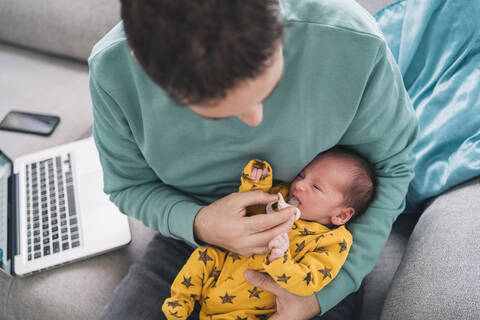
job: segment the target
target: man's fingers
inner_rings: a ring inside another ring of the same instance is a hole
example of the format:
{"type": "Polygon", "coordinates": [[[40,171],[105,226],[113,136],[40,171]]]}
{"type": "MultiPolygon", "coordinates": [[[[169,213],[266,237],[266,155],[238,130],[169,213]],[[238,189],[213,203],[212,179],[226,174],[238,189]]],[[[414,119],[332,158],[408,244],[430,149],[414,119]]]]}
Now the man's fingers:
{"type": "Polygon", "coordinates": [[[254,286],[258,287],[271,293],[278,297],[287,292],[286,290],[281,287],[267,274],[252,270],[246,270],[244,273],[245,280],[254,286]]]}
{"type": "Polygon", "coordinates": [[[258,247],[253,249],[252,250],[252,254],[265,254],[269,252],[269,248],[267,247],[258,247]]]}
{"type": "Polygon", "coordinates": [[[264,245],[268,245],[272,239],[279,235],[283,233],[288,233],[291,229],[291,227],[293,223],[293,218],[290,219],[292,220],[287,220],[287,221],[273,228],[266,231],[260,232],[256,234],[251,235],[248,240],[251,246],[256,246],[266,244],[264,245]]]}
{"type": "MultiPolygon", "coordinates": [[[[294,207],[287,207],[277,212],[270,214],[262,214],[248,217],[248,229],[255,233],[260,232],[274,228],[280,225],[290,221],[294,217],[295,213],[294,207]]],[[[289,228],[286,229],[285,232],[289,232],[289,228]]]]}
{"type": "Polygon", "coordinates": [[[277,194],[270,194],[260,190],[254,190],[256,191],[240,192],[230,194],[235,197],[237,201],[237,205],[244,207],[259,204],[267,204],[273,201],[277,201],[279,199],[277,194]]]}

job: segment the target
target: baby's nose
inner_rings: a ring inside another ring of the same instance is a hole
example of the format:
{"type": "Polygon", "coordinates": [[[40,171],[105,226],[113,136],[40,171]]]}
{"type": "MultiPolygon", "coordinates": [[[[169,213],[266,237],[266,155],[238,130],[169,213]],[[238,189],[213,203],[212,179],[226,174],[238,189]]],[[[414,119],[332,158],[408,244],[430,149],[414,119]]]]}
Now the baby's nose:
{"type": "Polygon", "coordinates": [[[305,184],[304,186],[303,182],[298,182],[296,186],[296,188],[302,191],[305,191],[305,184]]]}

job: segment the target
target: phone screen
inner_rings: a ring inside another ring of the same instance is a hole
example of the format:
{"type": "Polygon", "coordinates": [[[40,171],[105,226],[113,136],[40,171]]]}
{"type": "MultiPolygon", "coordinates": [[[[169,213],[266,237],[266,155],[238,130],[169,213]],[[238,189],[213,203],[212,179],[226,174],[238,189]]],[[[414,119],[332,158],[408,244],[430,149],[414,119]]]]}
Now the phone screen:
{"type": "Polygon", "coordinates": [[[55,116],[38,114],[28,113],[23,112],[11,111],[5,117],[0,124],[0,128],[6,130],[15,131],[38,134],[43,135],[50,135],[59,122],[60,121],[59,117],[55,116]]]}

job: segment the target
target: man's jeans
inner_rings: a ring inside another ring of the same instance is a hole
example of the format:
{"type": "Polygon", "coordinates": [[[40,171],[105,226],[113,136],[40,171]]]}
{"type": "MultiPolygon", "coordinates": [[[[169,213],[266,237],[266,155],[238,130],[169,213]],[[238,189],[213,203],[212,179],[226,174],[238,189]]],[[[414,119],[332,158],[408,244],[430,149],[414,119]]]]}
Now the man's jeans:
{"type": "MultiPolygon", "coordinates": [[[[109,302],[100,317],[101,320],[150,320],[165,319],[162,310],[163,301],[170,296],[170,287],[178,273],[188,259],[193,249],[183,242],[164,237],[158,234],[149,245],[145,254],[140,261],[132,265],[127,275],[116,288],[109,302]]],[[[317,317],[313,319],[331,320],[336,319],[343,320],[354,319],[359,314],[362,298],[361,290],[349,296],[339,304],[321,317],[317,317]]],[[[196,308],[189,319],[198,319],[197,303],[196,308]]]]}

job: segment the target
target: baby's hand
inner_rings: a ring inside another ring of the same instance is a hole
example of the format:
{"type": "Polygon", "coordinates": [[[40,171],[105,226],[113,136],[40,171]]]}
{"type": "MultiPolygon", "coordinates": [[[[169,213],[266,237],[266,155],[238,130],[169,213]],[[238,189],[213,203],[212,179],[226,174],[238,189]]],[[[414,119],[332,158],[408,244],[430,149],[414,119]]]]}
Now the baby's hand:
{"type": "Polygon", "coordinates": [[[266,168],[263,169],[252,167],[252,169],[250,177],[255,183],[258,183],[262,177],[267,176],[269,173],[268,169],[266,168]]]}
{"type": "Polygon", "coordinates": [[[283,257],[286,251],[288,250],[289,246],[289,240],[287,232],[282,234],[278,235],[270,241],[268,246],[271,251],[269,258],[268,258],[270,263],[271,262],[278,258],[279,258],[283,257]]]}

